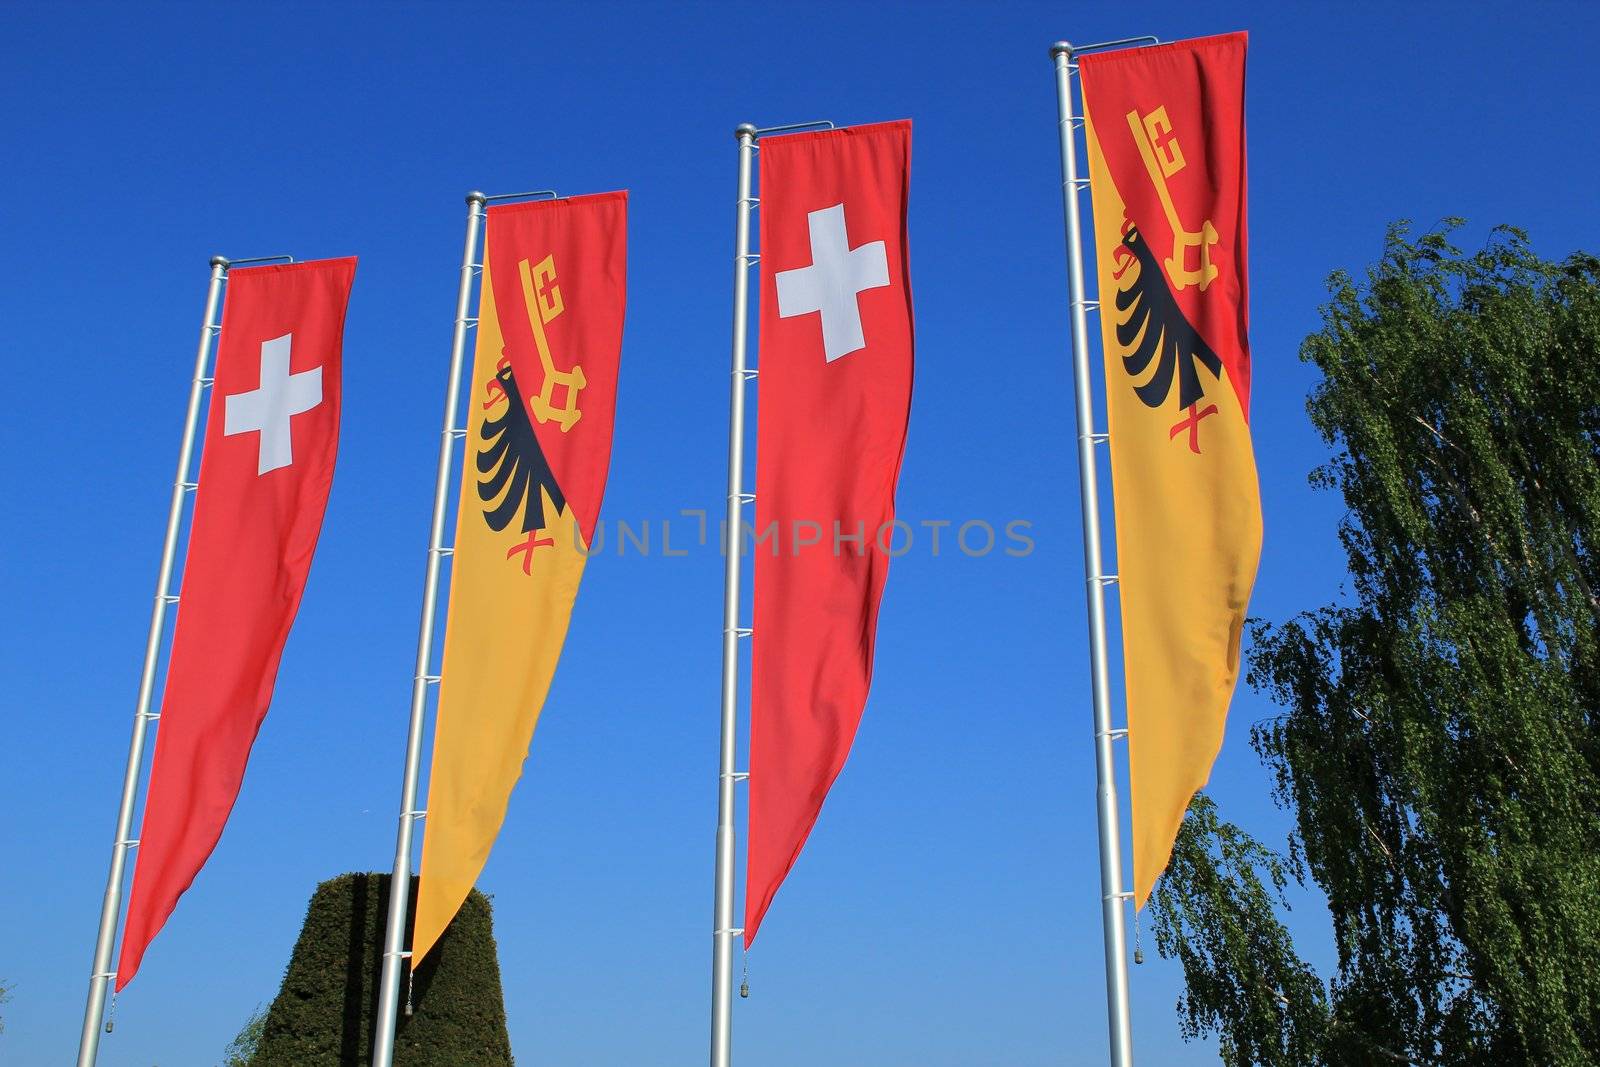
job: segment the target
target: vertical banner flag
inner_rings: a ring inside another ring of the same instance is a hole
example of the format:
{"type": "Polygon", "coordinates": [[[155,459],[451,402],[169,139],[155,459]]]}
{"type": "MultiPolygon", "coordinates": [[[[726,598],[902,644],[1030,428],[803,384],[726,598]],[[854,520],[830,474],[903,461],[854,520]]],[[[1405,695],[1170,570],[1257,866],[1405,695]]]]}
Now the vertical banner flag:
{"type": "Polygon", "coordinates": [[[466,442],[413,942],[413,965],[426,955],[455,914],[484,866],[501,826],[558,661],[598,517],[609,465],[626,291],[626,191],[488,208],[477,340],[469,394],[466,442]]]}
{"type": "Polygon", "coordinates": [[[1248,346],[1246,183],[1243,96],[1247,37],[1241,33],[1080,58],[1097,248],[1125,663],[1136,907],[1143,906],[1163,869],[1190,799],[1204,784],[1221,745],[1226,715],[1237,677],[1242,627],[1260,553],[1262,522],[1249,425],[1250,355],[1248,346]]]}
{"type": "Polygon", "coordinates": [[[302,596],[322,523],[334,472],[340,416],[342,336],[357,260],[348,258],[233,270],[228,279],[188,549],[116,985],[119,991],[133,978],[147,947],[210,856],[238,794],[251,748],[268,708],[282,652],[302,596]]]}
{"type": "Polygon", "coordinates": [[[911,123],[902,121],[762,140],[759,376],[748,842],[744,942],[748,948],[778,887],[792,867],[849,752],[868,695],[879,605],[888,570],[896,485],[905,443],[913,374],[913,329],[907,236],[911,123]]]}

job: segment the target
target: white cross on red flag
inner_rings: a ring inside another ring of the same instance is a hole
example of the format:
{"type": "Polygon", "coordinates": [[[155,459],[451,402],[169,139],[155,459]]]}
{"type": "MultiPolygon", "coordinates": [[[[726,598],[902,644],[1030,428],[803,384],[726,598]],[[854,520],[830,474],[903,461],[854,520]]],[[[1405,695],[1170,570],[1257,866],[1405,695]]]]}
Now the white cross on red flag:
{"type": "Polygon", "coordinates": [[[238,794],[249,753],[270,703],[280,658],[303,593],[332,483],[339,429],[343,327],[357,260],[349,258],[233,270],[228,281],[191,532],[122,949],[115,976],[118,991],[133,977],[148,946],[212,852],[238,794]]]}
{"type": "Polygon", "coordinates": [[[744,940],[747,947],[815,823],[825,796],[848,755],[868,694],[878,609],[887,574],[896,485],[906,436],[913,372],[913,327],[907,244],[910,122],[898,122],[762,139],[761,148],[761,281],[756,511],[758,537],[771,530],[774,540],[755,549],[748,857],[744,940]]]}

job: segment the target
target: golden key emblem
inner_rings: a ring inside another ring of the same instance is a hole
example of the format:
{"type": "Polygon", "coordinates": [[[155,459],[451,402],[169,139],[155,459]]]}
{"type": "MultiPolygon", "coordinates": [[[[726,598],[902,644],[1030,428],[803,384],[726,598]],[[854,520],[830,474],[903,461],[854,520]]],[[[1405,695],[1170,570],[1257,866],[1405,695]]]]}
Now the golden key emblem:
{"type": "Polygon", "coordinates": [[[564,305],[560,289],[556,283],[556,272],[552,253],[534,267],[525,259],[518,263],[526,309],[544,374],[539,393],[529,399],[530,410],[541,424],[555,420],[564,434],[582,417],[578,404],[580,392],[587,384],[581,365],[575,363],[569,372],[558,369],[552,356],[545,326],[564,311],[564,305]],[[557,386],[564,388],[565,406],[557,407],[553,401],[557,386]]]}
{"type": "Polygon", "coordinates": [[[1218,242],[1218,234],[1209,218],[1204,220],[1198,231],[1188,230],[1177,212],[1166,180],[1181,171],[1186,164],[1164,105],[1141,117],[1136,110],[1127,113],[1126,119],[1147,170],[1161,202],[1173,235],[1172,253],[1163,264],[1177,291],[1195,284],[1202,292],[1218,274],[1218,267],[1211,262],[1211,247],[1218,242]],[[1197,250],[1199,265],[1192,270],[1189,266],[1190,250],[1197,250]]]}

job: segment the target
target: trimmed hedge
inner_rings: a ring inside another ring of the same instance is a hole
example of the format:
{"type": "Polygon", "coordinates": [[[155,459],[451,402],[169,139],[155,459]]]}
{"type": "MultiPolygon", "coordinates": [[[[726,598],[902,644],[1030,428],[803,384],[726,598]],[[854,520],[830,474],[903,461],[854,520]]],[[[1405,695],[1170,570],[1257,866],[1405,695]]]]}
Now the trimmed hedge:
{"type": "MultiPolygon", "coordinates": [[[[382,936],[388,906],[390,875],[348,873],[317,886],[279,992],[268,1012],[262,1037],[250,1067],[364,1067],[369,1063],[381,970],[382,936]]],[[[412,1015],[405,1014],[406,988],[403,980],[394,1059],[396,1067],[511,1067],[512,1061],[489,900],[474,889],[434,949],[411,976],[412,1015]]],[[[414,919],[417,882],[413,878],[407,942],[414,919]]]]}

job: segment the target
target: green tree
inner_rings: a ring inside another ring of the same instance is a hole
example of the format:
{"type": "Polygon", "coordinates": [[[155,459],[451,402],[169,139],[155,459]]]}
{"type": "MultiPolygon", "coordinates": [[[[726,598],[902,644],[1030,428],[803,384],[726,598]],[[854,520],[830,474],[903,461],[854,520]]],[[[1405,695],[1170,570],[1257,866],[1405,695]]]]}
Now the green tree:
{"type": "Polygon", "coordinates": [[[220,1067],[249,1067],[258,1049],[264,1029],[267,1012],[259,1004],[241,1030],[224,1050],[224,1058],[220,1067]]]}
{"type": "Polygon", "coordinates": [[[1181,1031],[1187,1039],[1209,1032],[1217,1034],[1223,1061],[1228,1064],[1315,1065],[1327,1021],[1327,998],[1321,980],[1295,953],[1291,937],[1276,915],[1274,906],[1287,907],[1282,895],[1289,875],[1285,861],[1218,816],[1212,800],[1197,795],[1179,831],[1165,876],[1158,881],[1150,902],[1157,951],[1182,962],[1187,987],[1180,1005],[1181,1031]]]}
{"type": "Polygon", "coordinates": [[[1600,557],[1600,260],[1580,254],[1558,264],[1538,259],[1518,230],[1498,229],[1482,251],[1464,256],[1447,240],[1452,224],[1414,240],[1403,225],[1390,229],[1384,256],[1362,282],[1335,273],[1320,327],[1300,351],[1323,375],[1307,403],[1311,419],[1333,452],[1311,481],[1341,494],[1347,510],[1339,531],[1351,579],[1342,601],[1276,625],[1253,622],[1247,681],[1283,711],[1252,730],[1252,743],[1274,776],[1277,800],[1294,814],[1288,869],[1307,872],[1329,901],[1338,969],[1315,989],[1295,984],[1310,972],[1295,954],[1252,867],[1282,887],[1283,862],[1224,829],[1203,801],[1190,811],[1185,845],[1154,904],[1159,943],[1184,962],[1187,991],[1179,1006],[1188,1033],[1217,1033],[1227,1063],[1595,1064],[1600,1054],[1600,557]],[[1290,1032],[1270,1033],[1271,993],[1298,988],[1305,1001],[1277,1007],[1290,1032]],[[1199,926],[1208,915],[1234,924],[1199,926]]]}
{"type": "MultiPolygon", "coordinates": [[[[370,1062],[382,961],[382,941],[388,906],[390,875],[347,874],[320,884],[313,897],[278,995],[268,1010],[250,1067],[362,1067],[370,1062]]],[[[394,1052],[395,1067],[511,1067],[512,1061],[489,900],[473,889],[437,944],[403,983],[394,1052]]],[[[414,922],[416,895],[414,878],[407,929],[414,922]]]]}
{"type": "MultiPolygon", "coordinates": [[[[9,1001],[11,997],[12,987],[4,981],[0,979],[0,1006],[9,1001]]],[[[4,1034],[4,1025],[3,1018],[0,1018],[0,1034],[4,1034]]]]}

